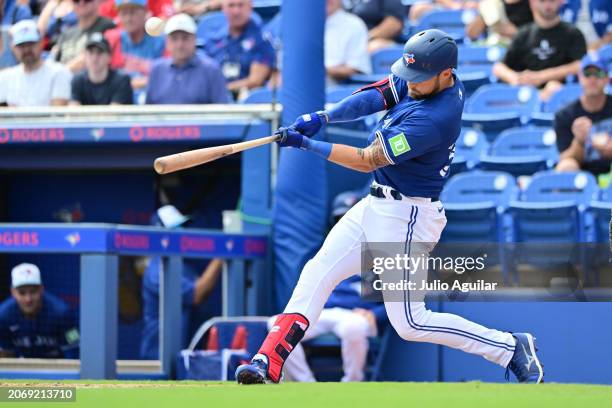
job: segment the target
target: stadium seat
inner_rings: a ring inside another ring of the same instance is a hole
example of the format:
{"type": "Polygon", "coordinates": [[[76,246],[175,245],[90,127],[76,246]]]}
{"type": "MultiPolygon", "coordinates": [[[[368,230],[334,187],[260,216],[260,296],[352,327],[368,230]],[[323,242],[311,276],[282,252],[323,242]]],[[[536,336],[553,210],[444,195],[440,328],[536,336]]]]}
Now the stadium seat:
{"type": "Polygon", "coordinates": [[[538,100],[538,94],[535,88],[526,86],[516,87],[501,83],[481,86],[466,102],[462,119],[462,127],[474,127],[482,130],[486,135],[491,142],[500,131],[526,123],[529,116],[538,100]]]}
{"type": "Polygon", "coordinates": [[[436,10],[428,13],[422,16],[415,29],[414,32],[418,32],[427,29],[436,28],[444,31],[450,35],[457,43],[462,43],[465,36],[465,28],[476,16],[476,11],[471,9],[467,9],[463,10],[436,10]]]}
{"type": "Polygon", "coordinates": [[[489,151],[481,156],[478,167],[484,170],[506,171],[516,176],[533,174],[538,171],[550,169],[556,164],[559,156],[556,145],[556,135],[552,129],[539,127],[521,127],[504,130],[491,145],[489,151]]]}
{"type": "Polygon", "coordinates": [[[496,62],[500,61],[505,56],[505,49],[501,47],[497,46],[485,47],[487,46],[473,46],[461,44],[458,47],[458,64],[459,68],[466,66],[491,66],[496,62]]]}
{"type": "Polygon", "coordinates": [[[456,143],[455,150],[455,155],[450,168],[450,174],[453,175],[475,168],[481,155],[486,152],[489,146],[484,134],[478,130],[469,128],[462,128],[461,133],[456,143]]]}
{"type": "Polygon", "coordinates": [[[455,175],[447,182],[441,195],[441,200],[444,206],[448,222],[442,234],[441,242],[480,242],[484,243],[499,242],[506,242],[510,235],[511,221],[504,216],[509,203],[517,197],[518,191],[514,177],[508,173],[498,172],[473,171],[455,175]]]}
{"type": "MultiPolygon", "coordinates": [[[[270,89],[266,87],[259,87],[261,88],[256,88],[250,91],[250,92],[245,99],[240,102],[243,104],[253,104],[268,103],[272,103],[274,99],[274,92],[270,89]]],[[[277,90],[276,100],[278,103],[278,92],[277,90]]]]}
{"type": "Polygon", "coordinates": [[[601,59],[602,59],[608,62],[607,63],[610,69],[612,69],[612,44],[607,44],[605,45],[604,45],[597,51],[601,59]]]}
{"type": "Polygon", "coordinates": [[[521,195],[520,201],[515,201],[510,204],[510,210],[513,215],[515,229],[514,239],[518,242],[542,242],[563,243],[586,242],[586,231],[585,220],[583,214],[587,207],[598,192],[598,185],[593,175],[586,172],[557,173],[553,171],[543,171],[535,174],[521,195]]]}
{"type": "Polygon", "coordinates": [[[402,56],[403,50],[403,46],[393,46],[387,48],[381,49],[376,51],[371,54],[372,72],[376,75],[388,75],[390,72],[390,67],[396,60],[402,56]]]}
{"type": "Polygon", "coordinates": [[[531,115],[530,123],[539,126],[551,126],[553,122],[555,112],[571,102],[579,98],[582,92],[582,87],[578,84],[566,84],[566,85],[553,94],[547,103],[541,101],[537,104],[536,109],[531,115]]]}

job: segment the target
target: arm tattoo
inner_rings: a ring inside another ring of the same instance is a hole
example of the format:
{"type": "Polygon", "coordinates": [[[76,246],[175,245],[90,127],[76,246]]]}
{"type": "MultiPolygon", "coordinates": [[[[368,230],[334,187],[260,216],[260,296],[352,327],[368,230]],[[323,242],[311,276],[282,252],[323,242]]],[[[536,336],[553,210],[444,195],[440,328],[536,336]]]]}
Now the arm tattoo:
{"type": "Polygon", "coordinates": [[[379,138],[376,138],[364,151],[366,158],[373,169],[384,167],[391,164],[385,156],[383,148],[379,138]]]}

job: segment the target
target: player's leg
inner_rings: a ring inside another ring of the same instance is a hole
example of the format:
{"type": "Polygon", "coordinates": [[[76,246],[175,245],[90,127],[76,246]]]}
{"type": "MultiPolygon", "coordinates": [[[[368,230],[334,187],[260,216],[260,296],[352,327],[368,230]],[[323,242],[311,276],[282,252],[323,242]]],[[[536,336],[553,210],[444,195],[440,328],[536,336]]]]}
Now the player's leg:
{"type": "Polygon", "coordinates": [[[237,371],[237,378],[239,383],[261,383],[267,378],[274,382],[279,382],[283,365],[292,350],[300,342],[310,324],[315,324],[332,290],[339,282],[360,271],[361,242],[365,239],[361,225],[364,207],[363,200],[349,210],[331,230],[318,253],[306,264],[290,299],[283,313],[279,315],[263,343],[252,364],[239,367],[237,371]]]}
{"type": "Polygon", "coordinates": [[[355,381],[363,381],[364,377],[364,369],[369,348],[368,337],[376,334],[376,328],[371,326],[364,316],[347,309],[336,308],[332,309],[324,309],[330,313],[329,319],[334,320],[333,333],[341,339],[341,351],[342,355],[344,376],[342,378],[342,382],[355,381]]]}
{"type": "MultiPolygon", "coordinates": [[[[517,339],[523,344],[523,339],[506,332],[490,329],[453,314],[433,312],[427,309],[422,301],[423,291],[402,291],[398,299],[398,293],[384,292],[385,305],[390,322],[401,337],[407,340],[429,342],[447,346],[482,356],[486,359],[507,368],[515,358],[522,356],[515,353],[517,339]]],[[[403,205],[404,201],[394,203],[388,200],[373,201],[372,210],[365,213],[368,222],[364,227],[368,241],[379,242],[404,242],[404,248],[409,257],[417,258],[431,250],[438,241],[446,222],[445,214],[430,203],[423,205],[403,205]],[[367,218],[370,213],[379,215],[375,221],[367,218]]],[[[417,289],[428,272],[424,269],[400,271],[405,274],[399,278],[417,282],[417,289]]],[[[534,358],[540,368],[537,376],[540,381],[543,373],[534,350],[527,358],[534,358]]],[[[534,348],[533,339],[529,334],[526,342],[534,348]]]]}
{"type": "MultiPolygon", "coordinates": [[[[290,380],[301,382],[315,382],[316,380],[308,364],[303,347],[300,342],[293,350],[287,359],[284,366],[284,372],[290,380]]],[[[331,309],[324,309],[319,319],[315,324],[310,326],[303,337],[302,341],[307,341],[320,335],[331,331],[335,322],[332,315],[327,312],[331,309]]],[[[268,321],[268,330],[270,330],[274,324],[277,316],[273,316],[268,321]]]]}

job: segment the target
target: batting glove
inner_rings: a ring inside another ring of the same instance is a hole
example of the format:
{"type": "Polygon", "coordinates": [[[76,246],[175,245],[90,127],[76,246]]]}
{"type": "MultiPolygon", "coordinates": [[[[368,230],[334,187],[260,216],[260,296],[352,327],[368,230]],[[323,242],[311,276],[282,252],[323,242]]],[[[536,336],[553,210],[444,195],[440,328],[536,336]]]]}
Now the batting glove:
{"type": "Polygon", "coordinates": [[[327,114],[323,111],[316,112],[302,115],[296,119],[294,123],[290,126],[302,134],[306,136],[311,137],[315,135],[319,130],[329,122],[329,118],[327,114]]]}
{"type": "Polygon", "coordinates": [[[288,147],[303,148],[305,136],[299,132],[291,128],[285,128],[281,127],[274,133],[281,136],[277,143],[282,147],[288,147]]]}

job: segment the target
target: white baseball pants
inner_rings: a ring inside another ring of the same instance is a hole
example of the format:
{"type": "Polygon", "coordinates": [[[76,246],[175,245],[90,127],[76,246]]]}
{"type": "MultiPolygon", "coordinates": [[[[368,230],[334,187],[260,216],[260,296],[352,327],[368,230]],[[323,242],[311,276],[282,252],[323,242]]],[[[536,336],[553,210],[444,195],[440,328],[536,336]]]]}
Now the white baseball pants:
{"type": "MultiPolygon", "coordinates": [[[[447,220],[441,202],[431,202],[430,199],[405,197],[400,201],[389,198],[379,198],[368,195],[353,207],[331,230],[319,252],[305,265],[291,298],[285,309],[284,313],[301,313],[310,321],[310,327],[306,335],[316,325],[324,305],[335,286],[344,279],[361,272],[361,244],[365,242],[386,242],[403,243],[408,253],[420,243],[437,243],[447,220]]],[[[410,294],[406,290],[405,301],[385,301],[386,310],[390,321],[400,337],[406,340],[440,344],[478,355],[503,367],[507,366],[513,355],[515,344],[513,336],[509,333],[487,328],[458,316],[446,313],[436,313],[426,309],[423,301],[410,301],[410,294]]]]}

